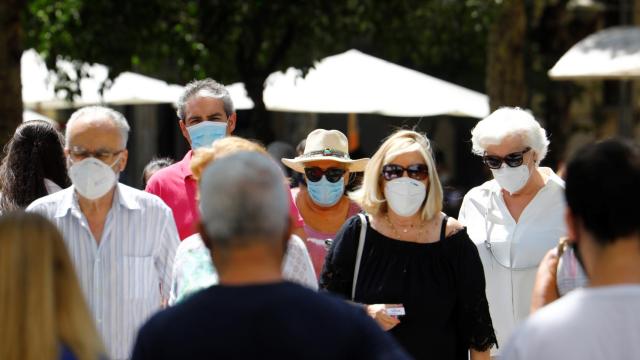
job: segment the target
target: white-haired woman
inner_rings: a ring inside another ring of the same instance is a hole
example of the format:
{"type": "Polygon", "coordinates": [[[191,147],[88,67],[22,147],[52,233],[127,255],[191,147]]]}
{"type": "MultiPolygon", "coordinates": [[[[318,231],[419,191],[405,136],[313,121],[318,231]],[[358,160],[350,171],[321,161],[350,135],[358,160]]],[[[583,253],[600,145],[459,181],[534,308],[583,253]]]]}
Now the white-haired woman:
{"type": "Polygon", "coordinates": [[[472,131],[473,152],[482,157],[482,161],[492,172],[494,179],[472,189],[465,195],[458,219],[467,227],[467,232],[477,247],[483,263],[487,284],[487,296],[499,344],[504,344],[514,327],[529,314],[532,290],[538,265],[546,252],[557,244],[560,237],[566,234],[564,219],[565,204],[563,195],[564,183],[551,169],[538,167],[547,152],[549,143],[545,131],[530,113],[518,108],[501,108],[479,122],[472,131]]]}
{"type": "Polygon", "coordinates": [[[490,347],[496,343],[486,298],[483,270],[477,250],[460,223],[442,213],[442,189],[437,174],[429,141],[425,136],[414,131],[402,130],[390,136],[381,146],[366,167],[362,189],[352,197],[368,212],[363,218],[359,215],[349,219],[338,233],[327,257],[321,280],[321,287],[365,305],[367,312],[386,330],[390,331],[415,359],[467,359],[470,349],[472,359],[488,359],[490,347]]]}

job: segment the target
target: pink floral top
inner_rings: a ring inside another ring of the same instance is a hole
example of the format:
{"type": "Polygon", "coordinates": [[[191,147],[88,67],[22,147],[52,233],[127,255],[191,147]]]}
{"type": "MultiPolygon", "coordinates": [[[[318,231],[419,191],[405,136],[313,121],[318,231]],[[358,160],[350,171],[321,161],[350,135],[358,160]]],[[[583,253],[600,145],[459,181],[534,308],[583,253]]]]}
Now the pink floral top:
{"type": "MultiPolygon", "coordinates": [[[[304,229],[307,236],[305,243],[313,264],[314,270],[317,278],[319,279],[329,247],[330,243],[334,238],[337,232],[331,233],[326,233],[318,231],[308,226],[305,221],[304,225],[304,229]]],[[[351,201],[345,221],[360,212],[360,207],[355,203],[351,201]]],[[[294,188],[290,190],[293,197],[295,200],[299,192],[299,188],[294,188]]]]}

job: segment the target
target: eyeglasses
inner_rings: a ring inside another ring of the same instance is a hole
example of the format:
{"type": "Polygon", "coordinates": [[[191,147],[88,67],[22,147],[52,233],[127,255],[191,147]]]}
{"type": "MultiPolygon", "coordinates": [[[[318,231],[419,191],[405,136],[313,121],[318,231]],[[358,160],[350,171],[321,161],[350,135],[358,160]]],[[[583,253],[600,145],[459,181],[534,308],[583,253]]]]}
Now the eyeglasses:
{"type": "Polygon", "coordinates": [[[504,157],[500,157],[495,155],[487,155],[485,154],[482,158],[483,163],[487,165],[490,169],[497,169],[501,168],[503,162],[510,167],[517,167],[523,164],[524,154],[532,149],[528,147],[523,150],[523,151],[511,153],[504,157]]]}
{"type": "Polygon", "coordinates": [[[99,149],[95,151],[89,151],[81,147],[74,146],[69,149],[69,153],[74,160],[81,160],[85,159],[89,157],[93,157],[103,162],[108,163],[116,156],[123,152],[124,150],[113,151],[105,149],[99,149]]]}
{"type": "Polygon", "coordinates": [[[335,183],[341,179],[344,175],[346,171],[345,169],[334,167],[328,168],[324,170],[318,167],[308,167],[304,169],[306,177],[309,181],[314,182],[320,181],[323,175],[324,175],[329,182],[335,183]]]}
{"type": "Polygon", "coordinates": [[[396,164],[387,164],[382,167],[382,174],[385,180],[391,180],[402,177],[405,171],[410,178],[417,180],[425,180],[428,176],[428,166],[424,164],[413,164],[406,167],[406,168],[396,164]]]}

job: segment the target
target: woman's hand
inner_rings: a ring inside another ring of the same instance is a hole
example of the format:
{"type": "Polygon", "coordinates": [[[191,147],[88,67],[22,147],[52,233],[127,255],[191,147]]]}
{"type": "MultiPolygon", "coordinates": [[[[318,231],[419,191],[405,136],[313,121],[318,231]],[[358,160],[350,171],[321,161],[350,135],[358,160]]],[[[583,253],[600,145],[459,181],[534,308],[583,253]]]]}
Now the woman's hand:
{"type": "Polygon", "coordinates": [[[397,317],[388,315],[386,312],[386,308],[399,307],[403,306],[400,304],[374,304],[370,305],[366,305],[367,314],[371,317],[381,326],[383,330],[387,331],[391,329],[400,323],[397,317]]]}

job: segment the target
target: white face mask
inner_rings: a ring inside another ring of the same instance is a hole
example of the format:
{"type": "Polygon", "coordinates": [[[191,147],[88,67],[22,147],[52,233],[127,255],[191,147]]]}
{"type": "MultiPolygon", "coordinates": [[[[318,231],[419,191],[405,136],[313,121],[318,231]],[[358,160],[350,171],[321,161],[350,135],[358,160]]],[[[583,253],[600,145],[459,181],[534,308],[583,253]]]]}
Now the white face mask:
{"type": "Polygon", "coordinates": [[[116,182],[117,176],[112,167],[120,160],[119,156],[110,166],[97,159],[92,157],[87,158],[74,164],[69,168],[69,176],[77,192],[82,196],[90,200],[94,200],[103,196],[112,189],[116,182]]]}
{"type": "Polygon", "coordinates": [[[524,164],[514,168],[510,167],[505,164],[504,163],[500,169],[491,169],[493,176],[503,190],[508,191],[511,195],[522,189],[526,184],[530,176],[530,171],[528,166],[524,164]]]}
{"type": "Polygon", "coordinates": [[[388,181],[384,189],[384,194],[391,210],[398,215],[406,217],[414,215],[421,207],[426,197],[426,185],[420,181],[406,177],[402,177],[388,181]]]}

